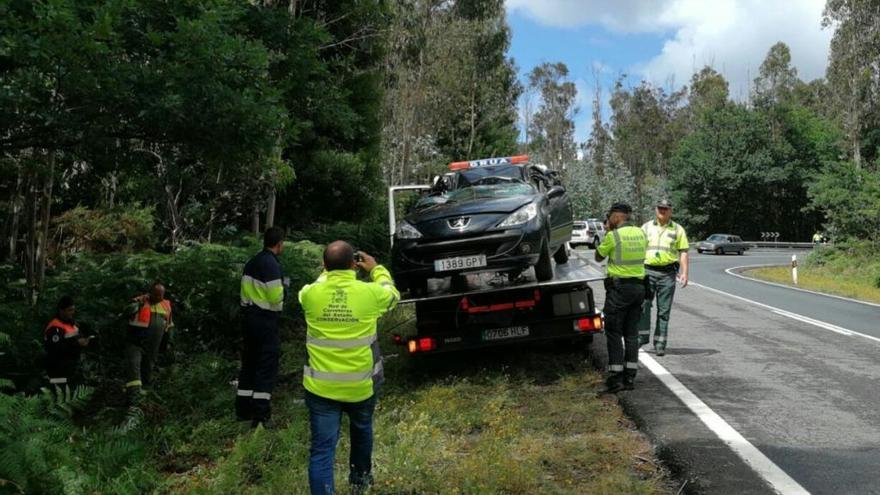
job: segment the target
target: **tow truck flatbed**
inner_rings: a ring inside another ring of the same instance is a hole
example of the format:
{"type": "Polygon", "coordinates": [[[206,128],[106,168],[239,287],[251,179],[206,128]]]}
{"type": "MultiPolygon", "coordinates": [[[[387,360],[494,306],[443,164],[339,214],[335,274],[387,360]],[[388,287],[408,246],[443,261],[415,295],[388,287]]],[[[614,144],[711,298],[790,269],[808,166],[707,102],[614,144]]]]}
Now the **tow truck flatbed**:
{"type": "Polygon", "coordinates": [[[605,278],[605,267],[586,257],[588,253],[571,249],[569,262],[555,266],[554,277],[548,281],[540,282],[536,280],[532,269],[527,270],[519,279],[513,282],[509,282],[506,277],[490,273],[478,273],[466,275],[467,286],[465,290],[457,291],[453,290],[450,278],[429,280],[427,293],[422,295],[405,294],[399,304],[424,302],[453,297],[458,298],[479,294],[506,291],[513,289],[544,288],[581,282],[589,282],[600,281],[605,278]]]}

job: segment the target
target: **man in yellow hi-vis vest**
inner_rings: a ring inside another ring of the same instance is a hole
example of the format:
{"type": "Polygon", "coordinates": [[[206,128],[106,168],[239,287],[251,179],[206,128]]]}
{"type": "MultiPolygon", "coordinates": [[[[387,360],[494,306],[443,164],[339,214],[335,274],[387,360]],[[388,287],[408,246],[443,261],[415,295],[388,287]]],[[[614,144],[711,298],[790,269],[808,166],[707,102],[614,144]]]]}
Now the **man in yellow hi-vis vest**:
{"type": "Polygon", "coordinates": [[[336,445],[339,438],[342,412],[349,415],[351,440],[349,482],[356,491],[372,484],[371,465],[373,436],[372,420],[377,390],[383,379],[382,361],[377,340],[377,319],[396,305],[400,296],[387,269],[377,264],[374,258],[363,252],[355,253],[351,245],[343,241],[334,241],[324,251],[324,272],[317,281],[302,288],[298,295],[307,321],[306,345],[309,357],[308,365],[304,367],[305,400],[310,416],[311,443],[309,467],[309,481],[312,494],[334,494],[333,469],[336,445]],[[358,267],[369,274],[370,282],[359,281],[355,275],[358,267]]]}
{"type": "MultiPolygon", "coordinates": [[[[656,219],[645,223],[642,227],[648,239],[648,245],[645,262],[646,273],[651,289],[657,300],[657,315],[653,339],[655,351],[658,356],[664,356],[667,345],[669,319],[676,286],[676,277],[680,282],[683,289],[688,284],[688,253],[689,245],[685,229],[679,224],[671,221],[672,205],[668,200],[661,200],[656,204],[656,219]]],[[[645,302],[639,326],[640,345],[649,344],[653,296],[645,302]]]]}
{"type": "Polygon", "coordinates": [[[605,327],[609,360],[609,375],[606,381],[607,393],[615,393],[624,389],[633,390],[638,367],[638,351],[639,347],[637,325],[645,295],[645,272],[644,265],[647,240],[642,230],[629,224],[629,218],[632,210],[628,204],[618,203],[611,207],[606,224],[609,232],[596,250],[596,261],[608,259],[605,283],[606,294],[604,310],[606,320],[605,327]]]}

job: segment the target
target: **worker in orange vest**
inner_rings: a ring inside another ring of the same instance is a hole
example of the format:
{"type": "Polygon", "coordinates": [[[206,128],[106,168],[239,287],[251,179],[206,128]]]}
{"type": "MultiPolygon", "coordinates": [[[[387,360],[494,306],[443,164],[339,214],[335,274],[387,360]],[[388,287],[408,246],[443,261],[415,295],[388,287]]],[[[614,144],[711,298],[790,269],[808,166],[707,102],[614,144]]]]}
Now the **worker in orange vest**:
{"type": "Polygon", "coordinates": [[[62,388],[66,386],[73,387],[78,380],[78,369],[81,350],[88,345],[90,339],[82,335],[74,319],[75,313],[75,306],[73,298],[69,296],[62,296],[58,302],[56,316],[49,322],[44,331],[44,347],[46,351],[46,369],[50,384],[56,387],[62,388]]]}
{"type": "Polygon", "coordinates": [[[154,282],[151,287],[149,293],[133,298],[125,354],[127,365],[127,377],[126,390],[130,399],[135,400],[142,392],[144,387],[148,387],[151,383],[153,366],[164,335],[173,326],[171,302],[165,299],[165,287],[160,282],[154,282]]]}

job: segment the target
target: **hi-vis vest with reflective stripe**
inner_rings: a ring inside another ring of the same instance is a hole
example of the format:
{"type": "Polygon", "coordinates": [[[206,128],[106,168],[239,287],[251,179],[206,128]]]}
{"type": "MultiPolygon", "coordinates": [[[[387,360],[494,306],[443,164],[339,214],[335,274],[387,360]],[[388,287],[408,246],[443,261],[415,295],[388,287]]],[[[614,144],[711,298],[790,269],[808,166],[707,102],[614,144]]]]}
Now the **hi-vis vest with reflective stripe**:
{"type": "Polygon", "coordinates": [[[666,226],[662,226],[655,220],[643,224],[642,229],[646,234],[648,241],[645,264],[649,266],[665,266],[679,261],[679,252],[688,250],[689,246],[686,234],[684,228],[674,222],[670,221],[666,226]]]}
{"type": "Polygon", "coordinates": [[[167,322],[171,317],[171,303],[166,299],[162,300],[158,305],[153,305],[150,303],[148,298],[145,298],[137,312],[132,317],[128,324],[133,327],[144,328],[149,327],[150,319],[152,313],[162,314],[165,318],[167,322]]]}
{"type": "Polygon", "coordinates": [[[310,392],[321,397],[344,402],[359,402],[370,398],[383,378],[382,362],[377,339],[377,321],[380,316],[394,307],[399,299],[399,294],[387,269],[378,265],[370,272],[372,282],[357,281],[355,270],[336,270],[324,273],[313,283],[305,286],[299,293],[299,301],[304,311],[307,324],[307,347],[309,358],[308,365],[304,367],[303,385],[310,392]]]}
{"type": "Polygon", "coordinates": [[[57,318],[55,318],[49,322],[44,331],[44,336],[52,328],[58,327],[64,331],[64,339],[74,338],[79,336],[79,332],[78,327],[74,324],[69,324],[64,322],[57,318]]]}
{"type": "Polygon", "coordinates": [[[240,303],[242,307],[253,307],[272,312],[281,312],[283,308],[284,293],[283,276],[280,264],[274,254],[267,250],[263,250],[255,256],[246,264],[240,286],[240,303]]]}
{"type": "Polygon", "coordinates": [[[603,240],[597,250],[601,256],[607,258],[607,272],[609,277],[616,278],[644,278],[645,274],[644,265],[647,240],[642,229],[629,225],[625,225],[611,231],[603,240]]]}

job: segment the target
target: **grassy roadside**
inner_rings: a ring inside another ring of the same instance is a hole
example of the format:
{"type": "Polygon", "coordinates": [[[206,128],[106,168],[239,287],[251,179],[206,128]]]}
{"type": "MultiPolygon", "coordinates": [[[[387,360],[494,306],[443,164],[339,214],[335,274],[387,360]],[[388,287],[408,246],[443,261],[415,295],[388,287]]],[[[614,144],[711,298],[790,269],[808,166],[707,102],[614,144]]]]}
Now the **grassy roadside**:
{"type": "MultiPolygon", "coordinates": [[[[860,247],[858,248],[822,248],[811,254],[803,265],[798,268],[799,288],[872,302],[880,304],[880,257],[860,247]]],[[[742,271],[743,275],[786,285],[793,286],[790,267],[765,267],[742,271]]]]}
{"type": "MultiPolygon", "coordinates": [[[[650,443],[633,427],[613,398],[596,396],[601,381],[580,352],[530,346],[418,361],[394,355],[397,349],[389,348],[387,367],[388,383],[375,415],[374,494],[437,493],[659,494],[672,492],[667,473],[659,467],[650,443]]],[[[308,448],[307,412],[301,401],[301,389],[295,376],[284,380],[275,406],[278,428],[251,432],[244,423],[233,423],[228,407],[174,439],[161,455],[167,463],[163,493],[306,493],[308,448]]],[[[337,488],[341,494],[349,493],[346,481],[349,444],[345,433],[337,451],[336,472],[337,488]]],[[[294,344],[288,347],[283,369],[301,368],[301,357],[294,344]]],[[[185,415],[178,414],[173,423],[186,422],[185,415]]]]}

